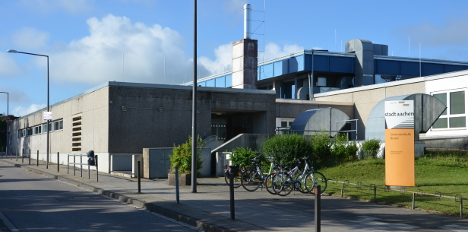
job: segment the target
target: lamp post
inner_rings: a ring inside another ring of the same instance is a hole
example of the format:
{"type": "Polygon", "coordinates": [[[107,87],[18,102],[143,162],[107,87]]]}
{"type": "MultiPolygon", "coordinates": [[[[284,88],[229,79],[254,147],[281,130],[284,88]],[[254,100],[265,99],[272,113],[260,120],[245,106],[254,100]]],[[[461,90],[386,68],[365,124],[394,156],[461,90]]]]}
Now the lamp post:
{"type": "MultiPolygon", "coordinates": [[[[49,95],[49,56],[47,55],[37,54],[33,53],[23,52],[15,50],[7,50],[7,52],[12,53],[19,53],[36,56],[42,56],[47,58],[47,112],[50,112],[49,95]]],[[[50,120],[47,120],[47,139],[46,144],[47,142],[46,149],[47,156],[46,159],[46,167],[48,170],[49,156],[49,140],[50,124],[50,120]]]]}
{"type": "MultiPolygon", "coordinates": [[[[5,119],[7,124],[6,131],[6,149],[5,154],[7,158],[8,155],[8,148],[9,142],[8,127],[8,123],[7,119],[6,119],[5,119]]],[[[0,92],[1,93],[7,94],[7,116],[6,118],[8,117],[9,113],[9,93],[7,92],[0,92]]]]}

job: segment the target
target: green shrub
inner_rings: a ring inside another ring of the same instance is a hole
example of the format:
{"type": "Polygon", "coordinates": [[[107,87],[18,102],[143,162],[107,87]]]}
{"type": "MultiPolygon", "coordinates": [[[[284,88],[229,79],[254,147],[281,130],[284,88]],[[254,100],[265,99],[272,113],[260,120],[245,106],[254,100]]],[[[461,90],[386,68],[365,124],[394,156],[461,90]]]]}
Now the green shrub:
{"type": "Polygon", "coordinates": [[[365,155],[370,158],[376,158],[376,156],[380,148],[380,140],[376,139],[371,139],[363,142],[362,147],[362,149],[365,155]]]}
{"type": "Polygon", "coordinates": [[[336,163],[340,163],[345,161],[348,159],[347,148],[347,143],[348,141],[347,134],[337,134],[333,140],[332,139],[331,153],[333,156],[336,163]]]}
{"type": "Polygon", "coordinates": [[[230,159],[229,159],[232,163],[232,165],[236,165],[242,167],[247,167],[251,166],[252,161],[253,157],[254,159],[258,153],[258,152],[249,148],[246,149],[242,147],[239,147],[232,150],[232,155],[230,159]]]}
{"type": "MultiPolygon", "coordinates": [[[[174,149],[173,147],[172,155],[170,155],[170,159],[172,172],[175,167],[179,167],[179,173],[183,174],[187,174],[191,173],[192,155],[192,138],[193,137],[189,136],[186,142],[177,146],[174,143],[174,149]]],[[[202,167],[201,154],[201,150],[205,145],[200,136],[197,136],[197,170],[201,169],[202,167]]]]}
{"type": "Polygon", "coordinates": [[[357,158],[356,154],[359,149],[355,141],[351,141],[350,143],[349,141],[346,147],[346,154],[348,158],[348,161],[352,161],[357,160],[357,158]]]}
{"type": "Polygon", "coordinates": [[[295,134],[289,134],[287,135],[276,135],[270,138],[263,142],[261,146],[261,150],[262,154],[266,157],[274,157],[275,162],[279,164],[283,164],[287,166],[295,166],[294,160],[299,158],[299,160],[303,157],[311,155],[313,151],[313,147],[311,141],[305,138],[304,136],[295,134]]]}
{"type": "Polygon", "coordinates": [[[326,165],[331,165],[332,162],[333,164],[333,157],[331,152],[331,148],[332,142],[330,138],[329,133],[323,130],[320,132],[316,133],[310,137],[313,145],[313,153],[314,163],[313,161],[314,166],[318,168],[318,167],[326,165]]]}

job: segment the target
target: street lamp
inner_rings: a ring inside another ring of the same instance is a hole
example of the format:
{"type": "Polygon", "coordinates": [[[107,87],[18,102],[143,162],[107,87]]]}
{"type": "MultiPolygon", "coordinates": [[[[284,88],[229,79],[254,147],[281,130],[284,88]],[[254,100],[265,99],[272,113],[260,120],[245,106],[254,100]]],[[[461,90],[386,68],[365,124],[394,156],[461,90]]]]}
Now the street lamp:
{"type": "Polygon", "coordinates": [[[8,147],[9,143],[8,126],[8,120],[7,120],[9,113],[9,93],[7,92],[0,92],[1,93],[7,94],[7,114],[6,121],[7,125],[6,130],[6,146],[5,157],[9,156],[8,155],[8,147]]]}
{"type": "MultiPolygon", "coordinates": [[[[12,53],[19,53],[36,56],[42,56],[47,58],[47,112],[50,112],[49,95],[49,56],[47,55],[37,54],[33,53],[23,52],[15,50],[7,50],[7,52],[12,53]]],[[[47,155],[46,160],[46,168],[48,168],[49,158],[49,140],[50,124],[50,120],[47,120],[47,141],[46,150],[47,155]]]]}

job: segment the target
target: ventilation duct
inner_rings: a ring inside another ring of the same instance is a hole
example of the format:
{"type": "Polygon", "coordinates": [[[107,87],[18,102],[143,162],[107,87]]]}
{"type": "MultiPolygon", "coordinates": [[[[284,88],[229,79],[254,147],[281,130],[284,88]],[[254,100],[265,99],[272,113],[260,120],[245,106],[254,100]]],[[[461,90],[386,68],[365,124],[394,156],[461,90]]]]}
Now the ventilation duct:
{"type": "Polygon", "coordinates": [[[419,140],[419,133],[423,133],[427,132],[447,107],[439,99],[427,94],[412,94],[410,95],[406,95],[390,97],[379,102],[372,110],[366,123],[365,135],[366,139],[376,139],[385,140],[385,131],[386,127],[384,113],[385,115],[385,101],[408,100],[414,100],[414,118],[415,140],[419,140]]]}
{"type": "Polygon", "coordinates": [[[308,110],[304,112],[297,116],[291,126],[291,130],[295,133],[302,135],[311,135],[315,133],[323,130],[330,133],[330,136],[333,137],[345,126],[346,122],[345,120],[349,120],[349,116],[345,113],[340,110],[332,108],[322,108],[320,109],[314,109],[308,110]]]}

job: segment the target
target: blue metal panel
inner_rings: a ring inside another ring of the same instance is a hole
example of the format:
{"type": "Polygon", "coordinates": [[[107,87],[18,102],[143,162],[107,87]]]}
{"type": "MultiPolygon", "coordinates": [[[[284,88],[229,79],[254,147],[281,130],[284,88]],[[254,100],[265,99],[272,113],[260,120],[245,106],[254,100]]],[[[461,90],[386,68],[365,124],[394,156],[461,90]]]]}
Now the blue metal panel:
{"type": "Polygon", "coordinates": [[[399,75],[400,73],[400,63],[402,62],[397,61],[381,60],[377,60],[376,58],[375,63],[375,73],[378,74],[386,74],[399,75]]]}
{"type": "Polygon", "coordinates": [[[304,70],[304,57],[303,55],[299,55],[299,56],[290,57],[288,60],[288,73],[290,73],[302,71],[304,70]]]}
{"type": "Polygon", "coordinates": [[[305,69],[305,65],[304,63],[305,59],[305,55],[298,55],[300,56],[296,56],[298,66],[297,67],[297,71],[304,71],[305,69]]]}
{"type": "Polygon", "coordinates": [[[418,62],[401,62],[401,75],[415,76],[419,76],[420,75],[419,64],[418,62]]]}
{"type": "Polygon", "coordinates": [[[268,78],[270,78],[274,76],[274,65],[275,64],[272,63],[264,65],[264,69],[263,72],[264,70],[265,79],[268,78]]]}
{"type": "Polygon", "coordinates": [[[212,79],[205,81],[206,85],[206,87],[215,87],[215,79],[212,79]]]}
{"type": "Polygon", "coordinates": [[[422,72],[422,76],[425,76],[437,74],[444,73],[445,69],[444,65],[442,64],[424,63],[421,64],[422,72]]]}
{"type": "Polygon", "coordinates": [[[327,56],[319,56],[315,55],[314,58],[313,62],[314,64],[314,71],[323,71],[328,72],[330,71],[329,64],[329,57],[327,56]]]}
{"type": "Polygon", "coordinates": [[[278,76],[286,74],[288,74],[288,59],[284,59],[286,60],[281,60],[273,63],[273,76],[278,76]]]}
{"type": "Polygon", "coordinates": [[[264,70],[264,66],[262,65],[263,66],[258,66],[257,69],[257,80],[261,80],[265,79],[264,70]]]}
{"type": "Polygon", "coordinates": [[[225,76],[226,81],[225,84],[226,82],[226,87],[232,87],[232,74],[229,74],[225,76]]]}
{"type": "Polygon", "coordinates": [[[206,81],[201,81],[203,82],[198,82],[197,85],[203,87],[207,86],[206,85],[206,81]]]}
{"type": "Polygon", "coordinates": [[[332,56],[330,57],[329,58],[329,62],[330,72],[353,73],[354,73],[354,58],[342,57],[336,57],[332,56]]]}
{"type": "Polygon", "coordinates": [[[448,72],[459,71],[468,69],[468,66],[464,66],[452,65],[445,65],[445,72],[448,72]]]}
{"type": "Polygon", "coordinates": [[[304,60],[304,70],[306,70],[310,71],[311,69],[311,61],[312,55],[308,54],[306,54],[304,60]]]}
{"type": "Polygon", "coordinates": [[[215,87],[226,87],[226,83],[225,82],[226,76],[222,76],[215,79],[215,87]]]}

